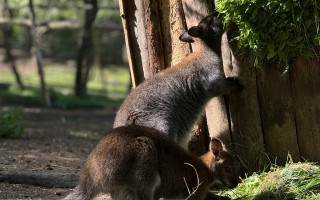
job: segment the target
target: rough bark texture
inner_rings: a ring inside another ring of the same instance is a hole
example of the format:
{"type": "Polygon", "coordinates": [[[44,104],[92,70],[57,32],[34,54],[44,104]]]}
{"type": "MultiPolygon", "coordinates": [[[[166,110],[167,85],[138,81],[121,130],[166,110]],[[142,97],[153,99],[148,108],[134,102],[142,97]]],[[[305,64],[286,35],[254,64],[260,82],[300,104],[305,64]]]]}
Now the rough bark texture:
{"type": "Polygon", "coordinates": [[[147,46],[148,50],[148,68],[145,75],[146,77],[147,78],[157,73],[165,68],[164,64],[164,60],[162,42],[161,33],[158,29],[159,26],[160,28],[160,21],[158,16],[159,16],[157,8],[159,7],[158,2],[154,0],[144,0],[144,4],[146,9],[145,11],[146,29],[147,46]]]}
{"type": "Polygon", "coordinates": [[[279,160],[286,161],[289,152],[294,161],[298,161],[300,157],[297,140],[293,103],[291,95],[290,81],[288,74],[283,75],[283,67],[279,66],[264,66],[263,68],[257,70],[258,94],[260,108],[261,122],[264,138],[264,142],[272,160],[275,160],[275,156],[277,156],[279,160]]]}
{"type": "Polygon", "coordinates": [[[179,40],[179,36],[186,31],[186,24],[183,10],[182,1],[180,0],[160,0],[159,3],[160,9],[159,11],[161,23],[161,27],[162,41],[164,53],[165,66],[168,67],[173,65],[181,61],[185,56],[191,52],[190,45],[179,40]]]}
{"type": "Polygon", "coordinates": [[[119,1],[120,13],[121,19],[122,17],[122,22],[125,38],[126,47],[126,51],[130,73],[131,79],[131,84],[133,88],[137,86],[137,85],[142,82],[142,80],[138,79],[143,77],[143,72],[142,68],[138,67],[137,66],[138,62],[142,63],[141,62],[141,60],[136,58],[140,55],[138,51],[137,52],[138,48],[134,33],[134,21],[128,19],[134,19],[135,17],[135,13],[136,7],[132,7],[133,5],[135,6],[134,1],[119,1]],[[130,5],[129,3],[134,4],[130,5]]]}
{"type": "Polygon", "coordinates": [[[320,160],[319,146],[320,142],[320,124],[319,126],[320,118],[320,88],[319,90],[320,82],[320,61],[315,58],[307,60],[300,58],[291,69],[290,73],[291,85],[292,89],[295,112],[295,119],[297,136],[298,144],[297,148],[299,148],[302,160],[314,161],[319,162],[320,160]]]}
{"type": "Polygon", "coordinates": [[[178,62],[186,56],[190,51],[189,45],[179,41],[179,35],[186,31],[181,0],[161,0],[163,1],[154,0],[133,1],[123,0],[119,1],[123,25],[126,38],[127,53],[129,58],[130,73],[131,73],[133,87],[135,87],[145,79],[150,77],[156,73],[178,62]]]}

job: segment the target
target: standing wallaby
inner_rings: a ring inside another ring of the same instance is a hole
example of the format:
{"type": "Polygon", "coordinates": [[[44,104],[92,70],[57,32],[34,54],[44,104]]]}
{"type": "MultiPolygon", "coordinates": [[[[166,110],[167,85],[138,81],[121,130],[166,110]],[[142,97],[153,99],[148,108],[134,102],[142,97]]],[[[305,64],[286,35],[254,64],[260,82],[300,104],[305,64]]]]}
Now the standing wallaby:
{"type": "Polygon", "coordinates": [[[188,32],[180,36],[180,40],[187,42],[197,42],[202,46],[200,50],[190,54],[178,64],[161,72],[146,80],[131,92],[118,110],[113,127],[125,126],[130,124],[134,124],[154,128],[162,132],[167,135],[181,146],[186,147],[190,136],[188,134],[198,118],[207,103],[212,97],[224,94],[232,87],[242,87],[235,78],[225,78],[223,70],[221,55],[221,38],[223,31],[222,23],[215,12],[202,20],[198,26],[191,27],[188,32]]]}
{"type": "Polygon", "coordinates": [[[214,183],[219,183],[232,188],[237,186],[238,182],[238,175],[233,158],[228,152],[224,150],[221,142],[217,139],[211,139],[210,151],[201,157],[197,157],[183,149],[173,141],[157,130],[151,128],[134,125],[129,126],[116,128],[112,130],[102,138],[88,158],[80,178],[79,184],[71,194],[64,199],[77,200],[88,200],[100,193],[110,193],[112,200],[149,200],[163,198],[185,198],[190,195],[189,199],[200,200],[205,198],[210,186],[214,183]],[[187,193],[190,188],[192,194],[187,193]]]}

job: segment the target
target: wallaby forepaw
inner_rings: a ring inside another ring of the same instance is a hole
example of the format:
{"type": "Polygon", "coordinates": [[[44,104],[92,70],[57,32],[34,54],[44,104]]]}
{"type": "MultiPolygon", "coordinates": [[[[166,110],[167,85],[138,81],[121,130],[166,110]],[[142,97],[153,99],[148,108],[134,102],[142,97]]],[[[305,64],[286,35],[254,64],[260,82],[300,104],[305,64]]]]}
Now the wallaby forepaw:
{"type": "Polygon", "coordinates": [[[243,84],[242,84],[238,78],[233,77],[229,77],[227,78],[226,78],[229,83],[230,83],[230,87],[236,88],[240,93],[244,88],[243,84]]]}

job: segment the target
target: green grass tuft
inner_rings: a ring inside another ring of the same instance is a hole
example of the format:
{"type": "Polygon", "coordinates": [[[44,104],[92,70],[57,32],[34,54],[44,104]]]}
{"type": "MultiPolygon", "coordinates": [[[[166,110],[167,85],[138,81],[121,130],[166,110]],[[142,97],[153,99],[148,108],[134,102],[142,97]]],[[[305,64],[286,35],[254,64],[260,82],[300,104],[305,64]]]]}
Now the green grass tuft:
{"type": "Polygon", "coordinates": [[[22,136],[24,129],[24,124],[22,121],[23,112],[18,108],[12,108],[8,110],[1,110],[0,113],[0,137],[5,138],[19,138],[22,136]]]}
{"type": "Polygon", "coordinates": [[[313,163],[296,163],[292,164],[288,164],[284,167],[276,167],[272,168],[269,172],[264,172],[260,174],[254,174],[244,179],[238,187],[234,189],[221,192],[219,195],[229,197],[233,199],[260,200],[290,200],[294,199],[309,200],[313,200],[320,199],[320,166],[313,163]]]}

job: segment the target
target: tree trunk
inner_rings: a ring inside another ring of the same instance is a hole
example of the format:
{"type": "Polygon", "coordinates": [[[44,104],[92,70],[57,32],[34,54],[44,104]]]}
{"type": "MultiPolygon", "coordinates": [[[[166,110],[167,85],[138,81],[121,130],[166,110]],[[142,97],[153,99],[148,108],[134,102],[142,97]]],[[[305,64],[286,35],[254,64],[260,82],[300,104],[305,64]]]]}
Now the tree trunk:
{"type": "Polygon", "coordinates": [[[78,53],[76,65],[75,92],[76,96],[85,96],[87,93],[87,85],[90,69],[93,64],[94,58],[94,53],[93,34],[92,27],[97,14],[98,10],[97,0],[85,0],[85,3],[88,4],[92,5],[92,9],[90,9],[86,10],[85,15],[85,20],[83,33],[81,45],[78,53]]]}
{"type": "Polygon", "coordinates": [[[33,55],[35,55],[37,64],[40,81],[41,90],[42,100],[42,104],[45,106],[51,106],[50,96],[47,89],[45,79],[44,70],[43,72],[42,56],[41,52],[39,48],[38,39],[36,33],[36,16],[34,11],[33,2],[32,0],[29,0],[29,8],[31,13],[32,19],[31,33],[33,41],[33,55]]]}
{"type": "MultiPolygon", "coordinates": [[[[12,54],[11,50],[12,32],[13,32],[12,27],[11,25],[4,25],[3,28],[4,44],[6,55],[6,60],[10,63],[12,71],[14,74],[16,81],[17,84],[21,90],[24,90],[25,88],[23,84],[16,66],[16,62],[15,58],[12,54]]],[[[12,19],[12,12],[9,7],[8,0],[5,0],[4,3],[3,14],[5,18],[12,19]]]]}
{"type": "Polygon", "coordinates": [[[126,0],[119,0],[121,14],[125,35],[129,67],[132,80],[132,86],[135,87],[145,79],[150,77],[156,73],[178,62],[190,52],[190,48],[188,44],[180,42],[178,38],[186,29],[184,20],[182,4],[181,0],[142,0],[134,0],[130,1],[126,0]],[[170,23],[174,20],[175,23],[170,23]]]}

